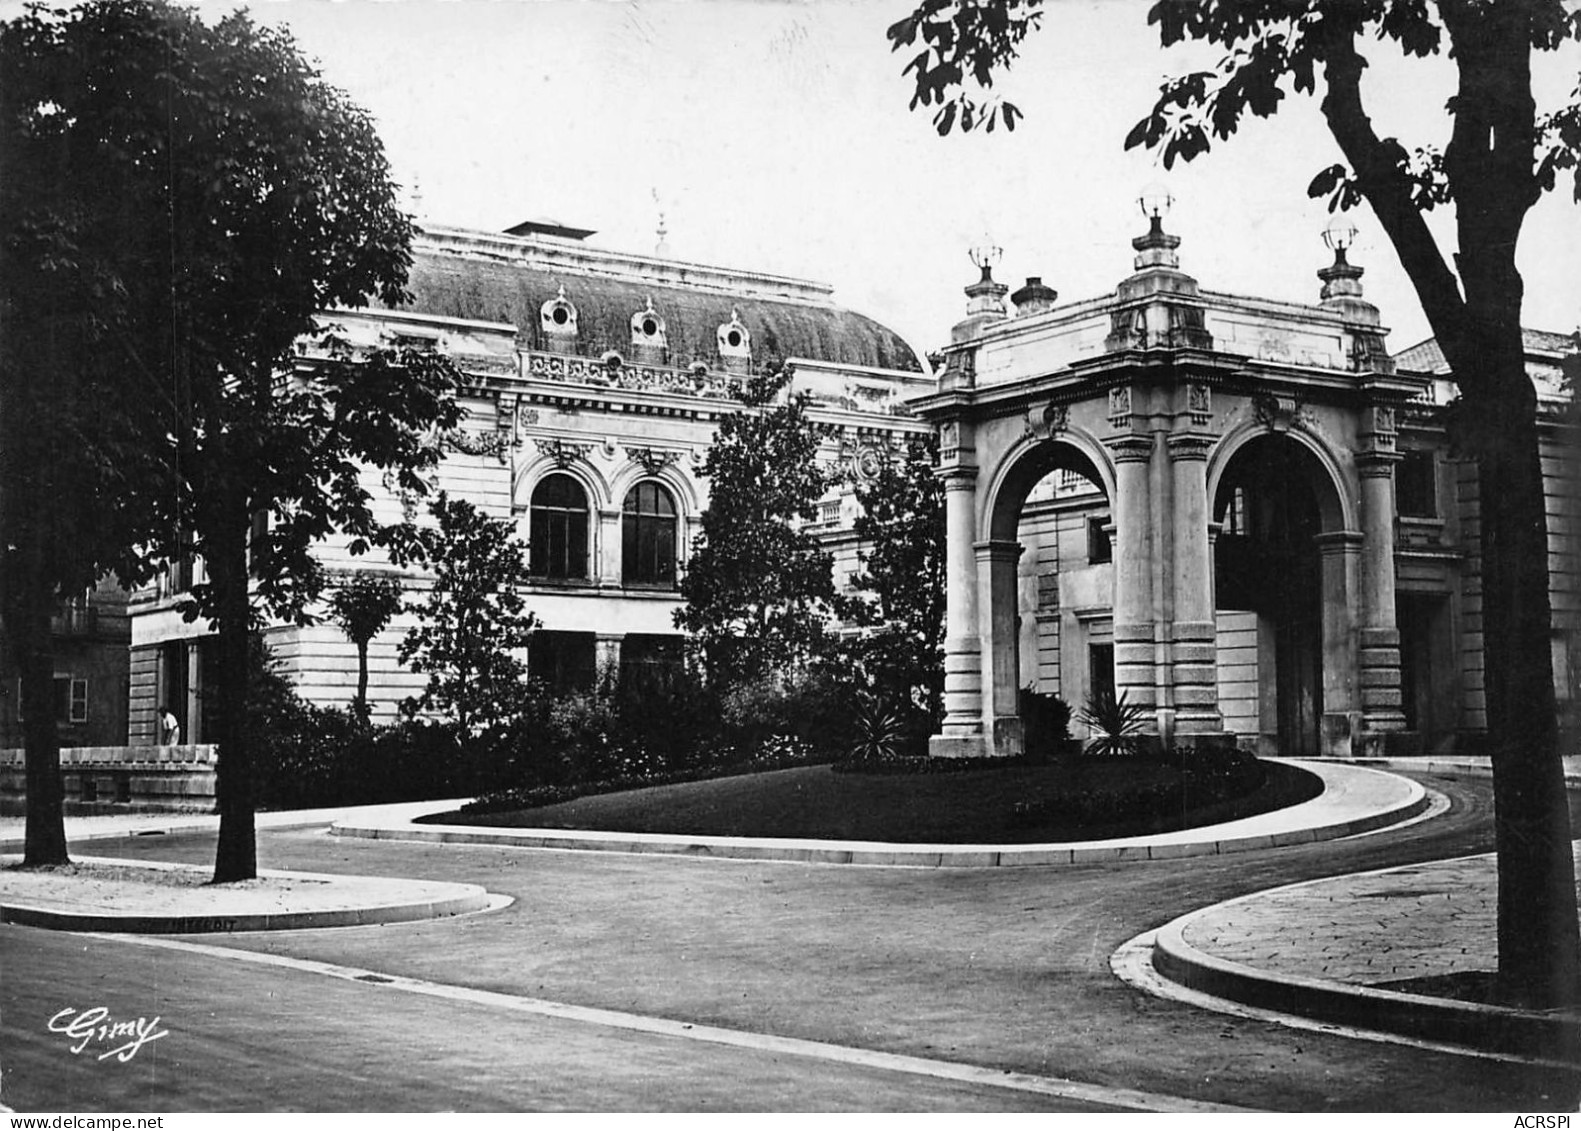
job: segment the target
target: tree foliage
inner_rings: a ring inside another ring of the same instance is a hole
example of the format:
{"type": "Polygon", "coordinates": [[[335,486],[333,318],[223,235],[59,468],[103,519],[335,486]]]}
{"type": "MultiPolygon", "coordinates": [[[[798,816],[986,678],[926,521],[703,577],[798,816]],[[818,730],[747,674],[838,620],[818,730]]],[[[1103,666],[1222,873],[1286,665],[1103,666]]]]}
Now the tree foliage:
{"type": "MultiPolygon", "coordinates": [[[[1539,454],[1536,393],[1526,369],[1521,317],[1524,284],[1515,262],[1524,217],[1541,196],[1567,178],[1581,201],[1581,84],[1563,107],[1538,108],[1533,95],[1532,58],[1581,39],[1581,10],[1563,0],[1157,0],[1147,16],[1164,47],[1192,40],[1223,49],[1219,64],[1165,81],[1152,109],[1124,142],[1159,149],[1166,166],[1198,156],[1235,134],[1247,115],[1269,118],[1297,95],[1313,95],[1342,160],[1318,170],[1307,191],[1338,209],[1367,203],[1398,254],[1461,392],[1447,419],[1452,442],[1477,460],[1479,497],[1499,503],[1480,508],[1480,563],[1488,734],[1493,757],[1500,886],[1499,971],[1508,991],[1540,1005],[1564,1004],[1581,998],[1581,936],[1578,932],[1568,814],[1557,741],[1544,484],[1539,454]],[[1453,60],[1460,84],[1446,106],[1448,136],[1440,143],[1379,136],[1369,115],[1363,82],[1369,42],[1385,42],[1409,59],[1444,54],[1453,60]],[[1423,214],[1444,205],[1455,209],[1455,253],[1445,256],[1423,214]]],[[[985,90],[995,69],[1010,65],[1042,14],[1042,0],[926,0],[887,32],[896,51],[922,45],[905,70],[915,78],[914,106],[941,104],[939,132],[1014,119],[1014,107],[975,105],[956,92],[968,75],[985,90]],[[955,102],[971,108],[972,114],[946,113],[955,102]]]]}
{"type": "Polygon", "coordinates": [[[119,503],[159,535],[152,544],[117,536],[129,557],[145,545],[202,556],[208,577],[193,593],[188,615],[206,617],[218,632],[215,697],[221,825],[215,879],[246,879],[256,874],[247,696],[247,631],[259,610],[297,617],[318,590],[309,547],[330,533],[345,532],[358,550],[379,533],[360,474],[364,466],[393,468],[413,488],[438,456],[431,428],[455,423],[454,372],[440,359],[410,352],[357,357],[332,344],[312,369],[296,369],[298,339],[315,331],[318,311],[378,299],[401,302],[411,233],[371,120],[302,58],[287,33],[257,26],[241,12],[208,26],[190,9],[145,0],[95,1],[71,12],[35,9],[6,27],[7,62],[20,65],[23,83],[7,82],[6,127],[23,136],[41,176],[13,186],[23,208],[22,236],[47,249],[30,260],[56,272],[95,328],[95,342],[122,373],[128,392],[106,403],[119,444],[73,452],[125,478],[119,503]]]}
{"type": "Polygon", "coordinates": [[[422,693],[402,706],[408,715],[433,713],[454,721],[464,743],[488,737],[517,718],[525,699],[527,670],[522,654],[539,621],[527,608],[521,591],[529,584],[527,548],[508,522],[485,515],[472,504],[441,492],[429,507],[434,524],[408,527],[397,545],[398,561],[424,560],[435,577],[426,599],[412,608],[419,622],[408,632],[399,649],[399,660],[429,679],[422,693]]]}
{"type": "Polygon", "coordinates": [[[857,595],[845,612],[850,622],[878,630],[867,635],[861,651],[878,684],[909,701],[919,696],[930,719],[939,720],[943,681],[945,514],[942,486],[935,473],[939,443],[932,433],[910,440],[901,459],[886,460],[873,480],[859,483],[856,492],[860,510],[852,529],[866,549],[859,554],[864,570],[851,579],[857,595]]]}
{"type": "Polygon", "coordinates": [[[748,378],[740,395],[741,407],[723,419],[700,472],[710,480],[710,501],[680,589],[687,605],[676,613],[676,625],[690,633],[700,649],[710,677],[730,684],[805,664],[821,650],[834,600],[832,560],[805,526],[817,518],[817,504],[830,482],[829,473],[816,462],[821,437],[807,415],[807,398],[799,393],[782,396],[793,375],[787,366],[748,378]]]}
{"type": "Polygon", "coordinates": [[[368,650],[371,642],[402,609],[404,587],[399,577],[390,573],[359,569],[340,582],[331,593],[328,602],[331,616],[358,651],[358,684],[352,712],[365,724],[370,716],[367,698],[368,674],[368,650]]]}

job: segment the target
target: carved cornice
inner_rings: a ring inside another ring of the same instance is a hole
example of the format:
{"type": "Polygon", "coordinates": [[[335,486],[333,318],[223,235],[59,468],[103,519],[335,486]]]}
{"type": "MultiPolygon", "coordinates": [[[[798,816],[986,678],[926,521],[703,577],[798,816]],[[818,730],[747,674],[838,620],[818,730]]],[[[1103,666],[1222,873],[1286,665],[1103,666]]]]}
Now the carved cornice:
{"type": "Polygon", "coordinates": [[[1022,543],[1018,541],[992,540],[972,544],[977,561],[994,561],[1006,563],[1014,563],[1018,561],[1025,549],[1022,543]]]}
{"type": "Polygon", "coordinates": [[[1213,436],[1196,433],[1180,433],[1168,436],[1166,442],[1171,460],[1176,462],[1189,461],[1205,461],[1216,440],[1213,436]]]}
{"type": "Polygon", "coordinates": [[[486,432],[469,432],[459,427],[442,432],[439,438],[442,447],[472,455],[494,455],[501,464],[507,462],[509,452],[513,445],[510,433],[506,431],[486,432]]]}
{"type": "Polygon", "coordinates": [[[974,491],[979,472],[975,466],[957,465],[935,469],[935,475],[941,480],[943,488],[946,492],[957,491],[974,491]]]}
{"type": "Polygon", "coordinates": [[[1133,400],[1130,385],[1118,385],[1110,388],[1108,398],[1108,418],[1112,424],[1119,426],[1131,416],[1133,400]]]}
{"type": "Polygon", "coordinates": [[[534,443],[540,452],[554,461],[557,466],[565,469],[578,460],[586,460],[593,447],[591,443],[572,443],[559,438],[535,438],[534,443]]]}
{"type": "Polygon", "coordinates": [[[1391,449],[1381,448],[1357,452],[1355,458],[1359,474],[1364,478],[1388,478],[1393,475],[1394,465],[1404,459],[1403,454],[1391,449]]]}
{"type": "Polygon", "coordinates": [[[531,351],[526,358],[526,376],[547,381],[567,381],[614,388],[649,391],[711,399],[732,399],[741,387],[743,377],[738,374],[713,373],[701,364],[686,370],[627,363],[614,353],[603,359],[531,351]]]}
{"type": "Polygon", "coordinates": [[[1271,431],[1284,433],[1294,427],[1309,431],[1315,430],[1315,418],[1311,410],[1302,400],[1294,398],[1281,398],[1268,391],[1253,393],[1250,399],[1252,414],[1256,422],[1271,431]]]}
{"type": "Polygon", "coordinates": [[[1050,401],[1040,412],[1029,408],[1026,414],[1025,436],[1031,436],[1040,439],[1048,439],[1067,430],[1069,423],[1069,404],[1050,401]]]}
{"type": "Polygon", "coordinates": [[[1116,463],[1146,463],[1151,457],[1154,446],[1153,436],[1128,433],[1117,437],[1111,437],[1103,442],[1109,448],[1116,463]]]}
{"type": "Polygon", "coordinates": [[[632,461],[642,467],[645,473],[650,476],[658,476],[667,466],[678,462],[682,453],[678,451],[644,447],[626,446],[625,451],[632,461]]]}

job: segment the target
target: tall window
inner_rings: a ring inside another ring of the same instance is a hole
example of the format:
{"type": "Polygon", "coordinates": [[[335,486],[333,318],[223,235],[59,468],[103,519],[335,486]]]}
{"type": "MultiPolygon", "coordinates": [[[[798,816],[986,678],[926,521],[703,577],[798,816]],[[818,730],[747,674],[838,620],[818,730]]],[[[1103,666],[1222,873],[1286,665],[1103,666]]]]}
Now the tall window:
{"type": "Polygon", "coordinates": [[[668,491],[657,482],[638,483],[627,494],[624,501],[622,519],[623,581],[627,584],[674,585],[676,577],[676,507],[668,491]]]}
{"type": "Polygon", "coordinates": [[[1108,515],[1090,516],[1087,520],[1088,546],[1088,560],[1090,564],[1108,563],[1113,560],[1112,544],[1108,528],[1108,515]]]}
{"type": "Polygon", "coordinates": [[[84,723],[88,721],[87,680],[57,675],[54,680],[55,698],[55,715],[57,723],[84,723]]]}
{"type": "Polygon", "coordinates": [[[1089,644],[1089,694],[1095,697],[1102,696],[1113,696],[1116,692],[1114,657],[1114,645],[1110,643],[1089,644]]]}
{"type": "Polygon", "coordinates": [[[1398,511],[1402,516],[1432,518],[1438,517],[1435,458],[1433,450],[1406,451],[1396,470],[1396,495],[1398,511]]]}
{"type": "Polygon", "coordinates": [[[530,572],[533,576],[561,580],[586,579],[588,575],[588,505],[586,493],[574,478],[563,474],[554,474],[543,479],[534,490],[530,502],[530,572]]]}

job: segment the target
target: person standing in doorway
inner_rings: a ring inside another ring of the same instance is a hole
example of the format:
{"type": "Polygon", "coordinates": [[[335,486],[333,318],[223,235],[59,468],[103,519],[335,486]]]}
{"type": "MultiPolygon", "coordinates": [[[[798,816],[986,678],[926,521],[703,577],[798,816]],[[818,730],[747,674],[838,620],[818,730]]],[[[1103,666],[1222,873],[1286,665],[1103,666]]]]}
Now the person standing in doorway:
{"type": "Polygon", "coordinates": [[[161,706],[158,718],[160,737],[160,744],[168,746],[178,745],[180,741],[180,724],[177,718],[168,706],[161,706]]]}

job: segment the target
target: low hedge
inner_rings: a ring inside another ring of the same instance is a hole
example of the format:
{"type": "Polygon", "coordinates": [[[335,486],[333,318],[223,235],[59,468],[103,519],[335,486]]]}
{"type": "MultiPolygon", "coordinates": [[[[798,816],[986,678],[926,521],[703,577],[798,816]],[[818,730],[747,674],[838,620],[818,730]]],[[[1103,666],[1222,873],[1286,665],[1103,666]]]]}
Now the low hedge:
{"type": "MultiPolygon", "coordinates": [[[[570,801],[586,796],[827,763],[829,758],[801,740],[785,736],[773,736],[755,751],[746,755],[726,750],[710,763],[682,769],[656,769],[646,772],[576,782],[515,787],[492,792],[462,806],[459,812],[471,816],[538,808],[570,801]]],[[[417,819],[432,823],[443,823],[452,815],[441,814],[417,819]]]]}
{"type": "MultiPolygon", "coordinates": [[[[1257,792],[1266,782],[1268,765],[1246,751],[1233,748],[1176,748],[1129,758],[1138,765],[1155,765],[1171,772],[1168,778],[1143,783],[1082,789],[1078,786],[1055,797],[1015,803],[1011,816],[1012,825],[1027,827],[1055,823],[1085,826],[1146,823],[1154,819],[1162,821],[1177,813],[1233,801],[1257,792]]],[[[1086,755],[1081,761],[1098,760],[1086,755]]]]}

